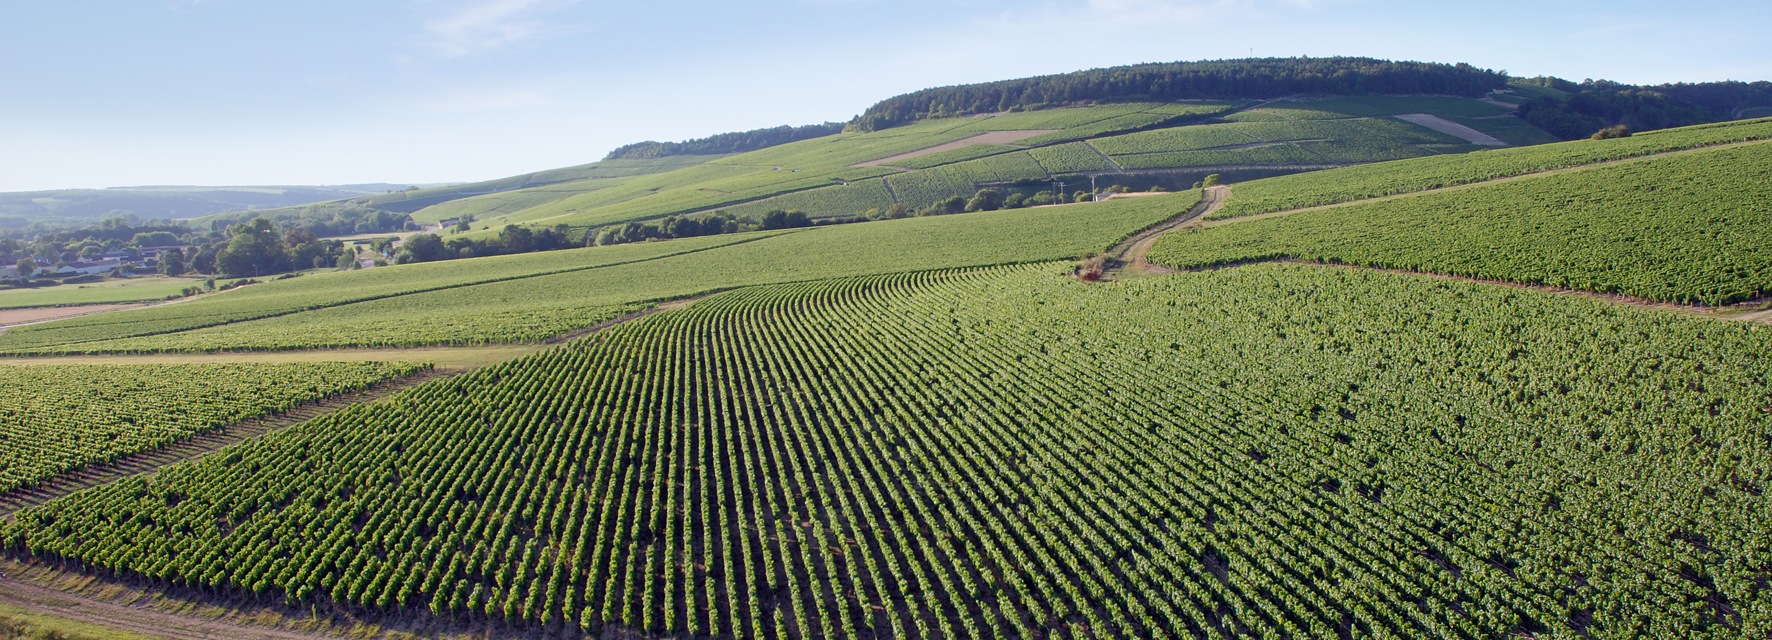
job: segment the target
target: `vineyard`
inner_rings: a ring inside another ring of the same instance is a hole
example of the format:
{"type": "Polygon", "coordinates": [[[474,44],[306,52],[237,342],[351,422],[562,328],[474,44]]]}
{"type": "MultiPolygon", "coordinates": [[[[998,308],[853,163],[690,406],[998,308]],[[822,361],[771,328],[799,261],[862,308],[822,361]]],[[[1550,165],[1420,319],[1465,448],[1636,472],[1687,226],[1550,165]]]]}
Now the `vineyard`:
{"type": "Polygon", "coordinates": [[[1402,163],[1387,163],[1286,176],[1240,185],[1226,207],[1212,217],[1222,219],[1350,201],[1471,183],[1532,173],[1720,144],[1772,138],[1772,118],[1752,121],[1690,127],[1652,132],[1619,139],[1570,142],[1532,147],[1491,150],[1469,155],[1415,159],[1402,163]]]}
{"type": "MultiPolygon", "coordinates": [[[[190,327],[167,321],[91,323],[58,334],[84,337],[80,342],[15,343],[12,331],[0,335],[0,344],[23,353],[56,354],[214,351],[222,347],[258,350],[314,348],[328,346],[403,346],[531,341],[597,323],[641,304],[738,287],[849,276],[1065,259],[1102,250],[1124,237],[1191,208],[1199,197],[1196,192],[1157,197],[1042,209],[1019,209],[811,228],[781,233],[754,233],[585,249],[585,254],[629,247],[651,252],[618,255],[654,257],[475,285],[447,287],[344,304],[350,298],[306,312],[256,315],[257,319],[190,327]]],[[[481,262],[477,259],[335,274],[339,284],[397,269],[481,262]]],[[[286,302],[273,297],[258,299],[267,306],[286,302]]],[[[253,309],[242,301],[235,307],[242,315],[253,309]]],[[[191,307],[203,300],[161,308],[191,307]]],[[[575,252],[552,252],[530,256],[548,256],[575,252]]],[[[347,293],[327,287],[339,297],[347,293]]]]}
{"type": "Polygon", "coordinates": [[[564,635],[570,630],[743,638],[1502,637],[1506,636],[1740,638],[1772,634],[1763,488],[1772,478],[1763,354],[1772,352],[1772,332],[1571,297],[1386,273],[1274,264],[1106,284],[1077,283],[1064,264],[892,275],[742,289],[619,327],[560,349],[416,388],[381,404],[355,407],[191,463],[24,511],[0,533],[10,549],[224,594],[506,623],[564,635]]]}
{"type": "MultiPolygon", "coordinates": [[[[1402,269],[1582,290],[1687,304],[1727,305],[1772,292],[1772,256],[1764,250],[1772,240],[1772,195],[1758,185],[1772,184],[1772,141],[1687,152],[1464,189],[1296,213],[1171,234],[1159,239],[1148,256],[1152,261],[1184,269],[1279,258],[1402,269]]],[[[1467,159],[1489,159],[1489,153],[1467,159]]]]}
{"type": "Polygon", "coordinates": [[[420,365],[355,362],[347,363],[126,365],[0,365],[0,465],[0,494],[35,484],[56,474],[150,450],[239,421],[285,412],[300,405],[369,387],[383,381],[416,373],[420,365]]]}
{"type": "Polygon", "coordinates": [[[77,318],[54,323],[17,327],[0,334],[0,350],[19,351],[54,345],[65,346],[88,341],[170,333],[299,313],[334,306],[380,300],[487,283],[510,282],[547,275],[658,259],[756,239],[772,233],[750,234],[693,238],[668,242],[601,247],[574,250],[384,267],[367,270],[318,274],[251,285],[178,304],[77,318]]]}

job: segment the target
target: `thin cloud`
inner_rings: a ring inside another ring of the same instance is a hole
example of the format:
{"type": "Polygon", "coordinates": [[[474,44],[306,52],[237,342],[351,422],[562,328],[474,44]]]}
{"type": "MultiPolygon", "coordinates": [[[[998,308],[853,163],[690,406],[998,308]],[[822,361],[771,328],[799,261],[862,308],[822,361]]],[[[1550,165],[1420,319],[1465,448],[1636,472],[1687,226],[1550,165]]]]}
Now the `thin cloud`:
{"type": "Polygon", "coordinates": [[[537,19],[535,14],[559,9],[572,4],[576,0],[493,0],[464,7],[448,15],[424,23],[429,47],[440,56],[450,58],[532,45],[540,41],[574,31],[573,27],[537,19]]]}

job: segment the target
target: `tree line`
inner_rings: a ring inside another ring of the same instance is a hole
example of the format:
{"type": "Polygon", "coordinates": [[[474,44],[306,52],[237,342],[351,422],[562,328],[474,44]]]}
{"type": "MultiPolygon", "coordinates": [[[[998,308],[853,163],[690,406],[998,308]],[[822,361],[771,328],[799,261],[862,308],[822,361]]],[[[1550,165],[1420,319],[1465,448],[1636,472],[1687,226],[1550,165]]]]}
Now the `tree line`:
{"type": "Polygon", "coordinates": [[[1522,119],[1562,139],[1569,140],[1601,135],[1615,136],[1619,131],[1645,131],[1733,120],[1743,109],[1772,106],[1772,82],[1741,82],[1687,83],[1640,86],[1590,79],[1579,84],[1554,77],[1526,79],[1527,84],[1552,88],[1571,94],[1565,97],[1540,96],[1528,100],[1520,106],[1518,114],[1522,119]]]}
{"type": "Polygon", "coordinates": [[[826,122],[826,123],[796,127],[784,126],[721,134],[682,142],[665,142],[647,141],[625,145],[610,152],[604,160],[625,159],[651,159],[669,156],[730,154],[751,151],[793,142],[840,133],[845,127],[844,123],[826,122]]]}
{"type": "Polygon", "coordinates": [[[892,127],[924,119],[1032,109],[1070,104],[1197,99],[1277,98],[1297,94],[1365,95],[1370,94],[1441,94],[1479,97],[1506,85],[1507,75],[1461,63],[1456,65],[1351,57],[1246,59],[1142,64],[1002,81],[928,89],[887,99],[869,108],[850,123],[850,129],[868,131],[892,127]]]}

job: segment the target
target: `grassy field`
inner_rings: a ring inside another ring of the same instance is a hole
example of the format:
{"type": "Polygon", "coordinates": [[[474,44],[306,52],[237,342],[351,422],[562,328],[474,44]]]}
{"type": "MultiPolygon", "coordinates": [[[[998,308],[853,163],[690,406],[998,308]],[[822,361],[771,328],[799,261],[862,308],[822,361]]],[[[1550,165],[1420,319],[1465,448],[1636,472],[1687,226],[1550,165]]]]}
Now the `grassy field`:
{"type": "Polygon", "coordinates": [[[146,276],[142,277],[84,284],[0,291],[0,309],[118,303],[162,300],[180,295],[182,290],[194,286],[201,286],[203,279],[146,276]]]}
{"type": "Polygon", "coordinates": [[[1772,195],[1756,186],[1772,183],[1772,141],[1691,151],[1459,189],[1295,213],[1176,233],[1160,238],[1148,255],[1153,262],[1185,268],[1280,258],[1403,269],[1626,295],[1658,301],[1724,305],[1772,293],[1772,257],[1764,249],[1772,240],[1772,195]]]}
{"type": "MultiPolygon", "coordinates": [[[[134,322],[87,323],[48,335],[77,335],[88,339],[77,343],[29,342],[7,334],[0,337],[16,353],[127,353],[232,349],[297,349],[330,346],[405,346],[471,343],[532,341],[625,313],[625,306],[739,287],[848,276],[1072,258],[1103,250],[1123,237],[1192,208],[1197,192],[1131,200],[884,221],[806,229],[711,250],[496,283],[451,287],[348,304],[339,296],[323,309],[253,320],[248,300],[235,303],[240,320],[172,330],[168,321],[151,335],[138,330],[134,322]]],[[[282,296],[260,298],[266,308],[286,309],[282,296]]]]}
{"type": "Polygon", "coordinates": [[[1051,628],[1083,629],[1102,637],[1185,637],[1241,631],[1257,636],[1507,637],[1525,628],[1571,636],[1758,637],[1771,630],[1756,612],[1772,605],[1772,591],[1757,588],[1769,427],[1759,355],[1772,350],[1772,332],[1572,297],[1405,275],[1273,264],[1108,284],[1078,283],[1062,264],[841,279],[753,288],[624,326],[565,348],[413,389],[397,400],[340,412],[203,459],[28,510],[0,531],[8,546],[192,586],[309,603],[580,628],[588,634],[745,637],[1040,637],[1051,628]]]}

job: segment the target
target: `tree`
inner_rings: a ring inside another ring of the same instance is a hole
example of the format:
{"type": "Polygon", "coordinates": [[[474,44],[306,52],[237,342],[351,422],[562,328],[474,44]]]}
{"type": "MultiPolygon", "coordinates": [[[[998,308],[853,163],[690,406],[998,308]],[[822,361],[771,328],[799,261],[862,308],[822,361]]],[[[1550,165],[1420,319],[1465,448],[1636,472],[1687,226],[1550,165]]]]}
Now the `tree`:
{"type": "Polygon", "coordinates": [[[447,259],[451,253],[440,238],[433,234],[415,234],[405,239],[395,257],[395,264],[405,264],[415,262],[426,262],[447,259]]]}
{"type": "Polygon", "coordinates": [[[178,236],[170,232],[164,231],[153,231],[155,232],[137,233],[131,239],[130,244],[141,247],[147,247],[170,246],[179,244],[178,236]]]}
{"type": "Polygon", "coordinates": [[[233,234],[228,243],[216,256],[216,265],[223,274],[232,277],[268,275],[288,271],[290,267],[287,249],[274,224],[268,218],[260,217],[250,222],[236,225],[230,229],[233,234]]]}
{"type": "Polygon", "coordinates": [[[186,269],[182,253],[179,251],[173,250],[164,252],[161,257],[159,262],[158,269],[160,273],[170,276],[178,276],[183,274],[186,269]]]}
{"type": "Polygon", "coordinates": [[[1207,175],[1201,183],[1203,187],[1219,186],[1222,182],[1220,174],[1215,174],[1207,175]]]}
{"type": "Polygon", "coordinates": [[[27,256],[19,260],[16,267],[21,277],[28,277],[34,273],[38,266],[33,258],[27,256]]]}
{"type": "Polygon", "coordinates": [[[804,213],[797,210],[792,211],[774,210],[766,213],[760,224],[761,230],[772,230],[805,227],[811,224],[809,217],[804,213]]]}
{"type": "Polygon", "coordinates": [[[965,210],[969,212],[982,211],[993,211],[1003,207],[1005,200],[1003,191],[988,188],[977,191],[973,198],[966,203],[965,210]]]}

